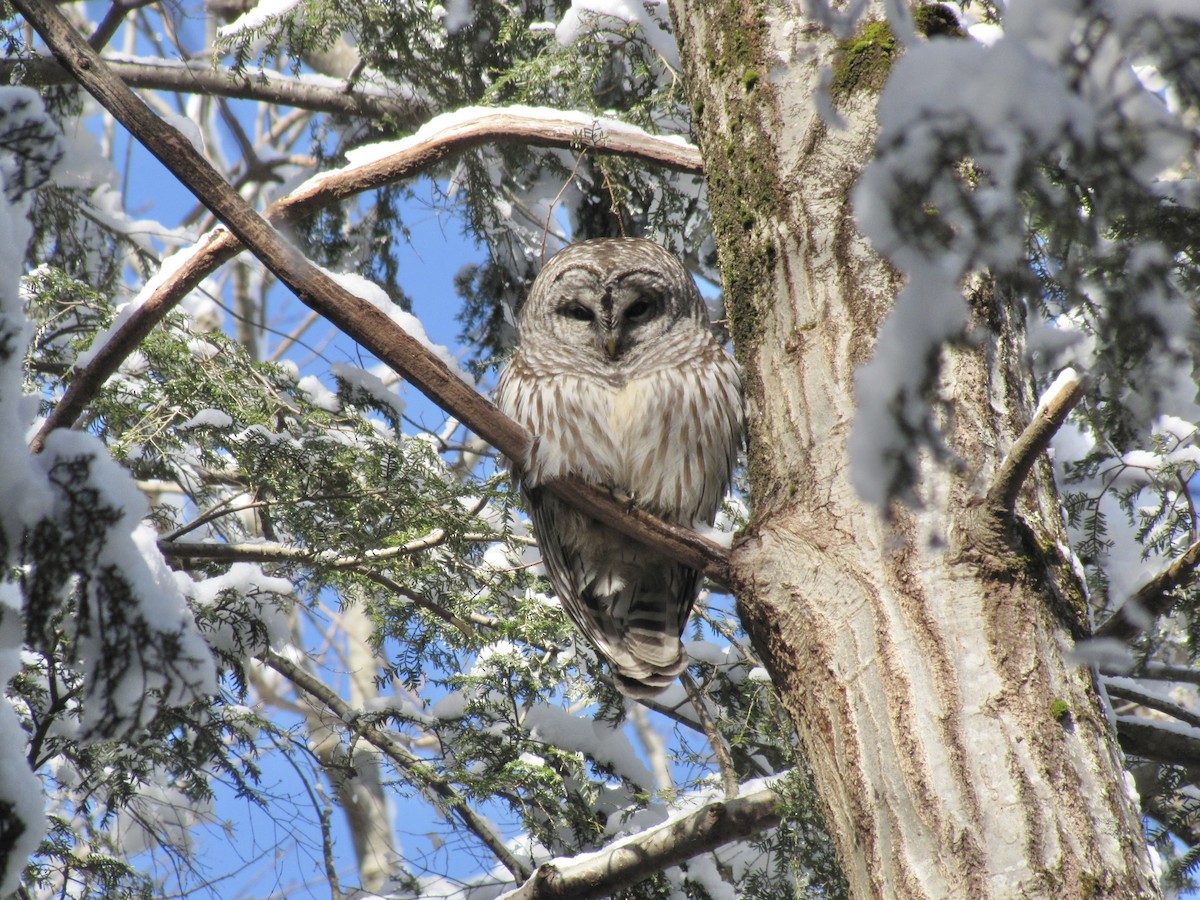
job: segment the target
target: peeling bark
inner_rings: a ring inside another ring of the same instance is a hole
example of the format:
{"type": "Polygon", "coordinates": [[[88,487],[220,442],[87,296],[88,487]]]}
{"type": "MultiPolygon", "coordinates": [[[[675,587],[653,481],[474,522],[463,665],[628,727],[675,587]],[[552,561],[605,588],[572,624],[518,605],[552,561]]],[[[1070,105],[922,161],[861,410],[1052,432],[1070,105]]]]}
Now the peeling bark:
{"type": "Polygon", "coordinates": [[[823,70],[833,70],[836,41],[789,6],[673,0],[672,8],[705,161],[732,333],[747,378],[753,524],[730,557],[741,618],[792,716],[821,796],[854,897],[1154,896],[1157,892],[1135,804],[1125,787],[1121,758],[1089,672],[1070,663],[1069,653],[1085,622],[1081,590],[1058,548],[1067,544],[1048,464],[1037,462],[1011,510],[987,497],[1003,459],[1033,415],[1036,400],[1024,352],[1020,305],[983,281],[969,297],[979,344],[944,352],[940,388],[950,460],[923,461],[921,509],[894,508],[887,517],[859,500],[850,484],[847,439],[855,411],[854,378],[900,285],[895,272],[867,245],[854,226],[847,194],[873,146],[875,93],[839,87],[839,110],[846,127],[834,131],[818,117],[813,99],[823,70]]]}

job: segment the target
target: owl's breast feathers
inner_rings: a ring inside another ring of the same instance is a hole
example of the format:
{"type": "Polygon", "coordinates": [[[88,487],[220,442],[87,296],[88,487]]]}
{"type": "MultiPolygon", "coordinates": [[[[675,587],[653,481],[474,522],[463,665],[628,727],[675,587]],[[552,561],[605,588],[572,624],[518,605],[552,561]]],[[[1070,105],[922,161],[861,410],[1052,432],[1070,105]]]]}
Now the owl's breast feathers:
{"type": "Polygon", "coordinates": [[[734,363],[710,335],[703,333],[698,340],[646,360],[637,374],[569,369],[560,359],[545,360],[519,352],[503,374],[498,392],[499,406],[538,437],[532,459],[518,469],[527,488],[569,473],[628,492],[646,510],[683,525],[710,524],[728,487],[742,429],[741,383],[734,363]]]}

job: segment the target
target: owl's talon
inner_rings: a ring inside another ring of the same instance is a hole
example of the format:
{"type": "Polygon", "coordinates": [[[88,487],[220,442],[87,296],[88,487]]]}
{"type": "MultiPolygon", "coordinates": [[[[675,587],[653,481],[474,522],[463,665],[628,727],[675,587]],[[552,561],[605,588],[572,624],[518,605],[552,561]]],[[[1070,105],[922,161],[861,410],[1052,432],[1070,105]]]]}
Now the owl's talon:
{"type": "Polygon", "coordinates": [[[633,511],[637,506],[637,499],[635,494],[628,493],[617,487],[606,484],[603,486],[607,491],[611,499],[616,503],[623,506],[626,513],[633,511]]]}

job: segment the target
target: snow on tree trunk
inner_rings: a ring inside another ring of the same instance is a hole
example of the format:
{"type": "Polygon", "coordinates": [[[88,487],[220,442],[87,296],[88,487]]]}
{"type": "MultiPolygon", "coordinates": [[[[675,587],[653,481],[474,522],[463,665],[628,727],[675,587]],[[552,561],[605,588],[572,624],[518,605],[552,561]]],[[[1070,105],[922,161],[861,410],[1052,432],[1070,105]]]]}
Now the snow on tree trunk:
{"type": "MultiPolygon", "coordinates": [[[[735,579],[742,620],[789,710],[812,768],[852,893],[857,897],[1153,896],[1158,890],[1117,746],[1089,671],[1070,662],[1073,641],[1085,632],[1086,610],[1077,579],[1058,548],[1068,546],[1048,465],[1039,461],[1019,497],[1016,517],[983,500],[1003,457],[1035,411],[1032,378],[1025,362],[1020,306],[984,281],[969,296],[975,344],[946,354],[939,387],[950,458],[921,461],[922,507],[893,507],[890,522],[852,488],[847,440],[855,412],[854,373],[873,353],[876,333],[900,285],[896,274],[859,236],[850,211],[848,193],[873,147],[875,93],[847,81],[862,74],[840,65],[835,38],[790,7],[674,0],[672,10],[704,157],[732,333],[747,378],[753,526],[733,551],[735,579]],[[823,72],[832,71],[843,129],[827,126],[814,103],[823,72]]],[[[911,366],[934,366],[937,360],[911,359],[911,366]]]]}

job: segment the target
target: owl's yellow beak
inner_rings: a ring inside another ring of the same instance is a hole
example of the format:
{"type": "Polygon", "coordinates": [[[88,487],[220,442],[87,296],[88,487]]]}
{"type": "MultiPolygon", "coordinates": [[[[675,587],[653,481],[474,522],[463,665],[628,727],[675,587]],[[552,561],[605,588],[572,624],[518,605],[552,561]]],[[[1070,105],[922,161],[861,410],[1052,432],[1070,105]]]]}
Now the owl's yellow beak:
{"type": "Polygon", "coordinates": [[[605,350],[610,359],[615,359],[617,355],[617,348],[618,338],[615,333],[610,333],[605,344],[605,350]]]}

